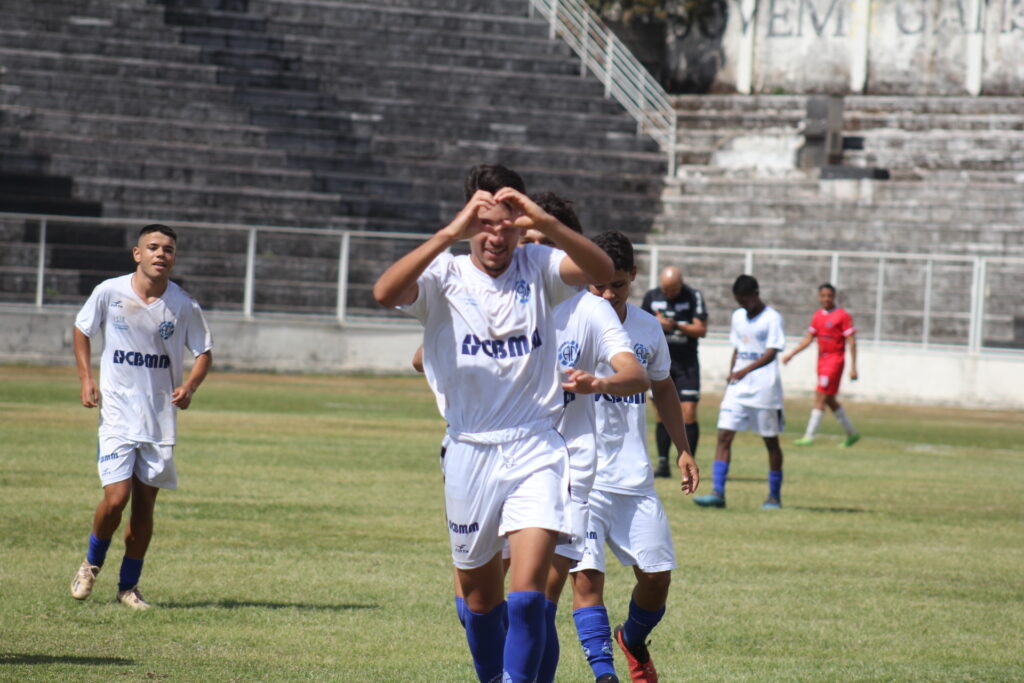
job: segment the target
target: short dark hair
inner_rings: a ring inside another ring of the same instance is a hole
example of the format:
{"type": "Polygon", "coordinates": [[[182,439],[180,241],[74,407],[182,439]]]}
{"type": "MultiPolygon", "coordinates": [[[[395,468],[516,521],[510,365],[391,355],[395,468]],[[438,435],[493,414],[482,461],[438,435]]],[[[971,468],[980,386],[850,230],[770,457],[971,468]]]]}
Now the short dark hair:
{"type": "Polygon", "coordinates": [[[552,192],[543,192],[534,197],[533,199],[537,205],[560,221],[563,225],[580,234],[584,233],[578,217],[573,207],[573,202],[563,198],[552,192]]]}
{"type": "Polygon", "coordinates": [[[502,165],[483,164],[472,167],[467,175],[464,185],[466,200],[470,199],[476,191],[483,190],[491,193],[495,193],[504,187],[510,187],[524,194],[527,193],[526,186],[522,178],[515,172],[502,165]]]}
{"type": "Polygon", "coordinates": [[[604,232],[596,236],[593,240],[611,259],[616,270],[630,272],[635,268],[634,249],[630,240],[622,233],[614,230],[604,232]]]}
{"type": "Polygon", "coordinates": [[[834,294],[836,293],[836,289],[830,282],[825,282],[818,287],[818,291],[826,289],[830,290],[834,294]]]}
{"type": "Polygon", "coordinates": [[[139,232],[138,237],[140,238],[144,235],[156,232],[163,234],[171,238],[177,243],[177,234],[171,227],[161,224],[154,223],[144,226],[139,232]]]}
{"type": "Polygon", "coordinates": [[[734,296],[747,295],[760,292],[758,282],[752,275],[742,274],[735,281],[732,288],[734,296]]]}

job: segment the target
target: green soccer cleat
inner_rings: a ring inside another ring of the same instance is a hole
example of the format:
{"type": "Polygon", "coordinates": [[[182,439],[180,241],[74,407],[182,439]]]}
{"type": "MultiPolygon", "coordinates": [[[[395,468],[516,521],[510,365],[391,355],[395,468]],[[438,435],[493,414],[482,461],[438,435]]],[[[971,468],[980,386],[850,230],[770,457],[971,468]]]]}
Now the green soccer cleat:
{"type": "Polygon", "coordinates": [[[767,510],[772,510],[781,509],[782,507],[780,500],[771,496],[769,496],[762,505],[760,509],[767,510]]]}
{"type": "Polygon", "coordinates": [[[847,436],[841,444],[840,444],[839,448],[848,448],[852,446],[856,443],[861,439],[861,435],[859,433],[855,433],[847,436]]]}
{"type": "Polygon", "coordinates": [[[694,503],[702,507],[725,508],[726,504],[724,493],[714,489],[711,494],[704,496],[694,498],[694,503]]]}
{"type": "Polygon", "coordinates": [[[802,437],[794,441],[794,445],[799,446],[811,446],[814,442],[814,438],[802,437]]]}

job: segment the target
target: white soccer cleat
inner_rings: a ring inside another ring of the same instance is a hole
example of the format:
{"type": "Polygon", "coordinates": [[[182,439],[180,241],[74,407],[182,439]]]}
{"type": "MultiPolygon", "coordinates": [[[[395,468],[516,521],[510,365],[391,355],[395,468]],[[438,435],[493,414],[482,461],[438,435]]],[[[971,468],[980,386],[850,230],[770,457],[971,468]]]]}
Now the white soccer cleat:
{"type": "Polygon", "coordinates": [[[70,590],[72,597],[78,600],[84,600],[90,596],[94,585],[95,579],[100,570],[99,566],[92,565],[87,560],[83,561],[71,583],[70,590]]]}
{"type": "Polygon", "coordinates": [[[118,592],[116,598],[117,602],[139,611],[150,609],[152,605],[143,599],[137,585],[127,590],[118,592]]]}

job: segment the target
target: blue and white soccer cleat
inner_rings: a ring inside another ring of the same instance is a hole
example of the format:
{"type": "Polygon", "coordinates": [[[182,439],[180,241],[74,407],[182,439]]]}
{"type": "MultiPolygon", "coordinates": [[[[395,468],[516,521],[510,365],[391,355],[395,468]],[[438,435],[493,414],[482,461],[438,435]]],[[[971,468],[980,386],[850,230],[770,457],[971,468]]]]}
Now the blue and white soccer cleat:
{"type": "Polygon", "coordinates": [[[721,491],[713,490],[711,494],[695,498],[694,503],[701,507],[726,508],[726,503],[724,495],[721,491]]]}
{"type": "Polygon", "coordinates": [[[773,510],[782,508],[781,501],[775,497],[769,496],[762,505],[760,509],[767,510],[773,510]]]}

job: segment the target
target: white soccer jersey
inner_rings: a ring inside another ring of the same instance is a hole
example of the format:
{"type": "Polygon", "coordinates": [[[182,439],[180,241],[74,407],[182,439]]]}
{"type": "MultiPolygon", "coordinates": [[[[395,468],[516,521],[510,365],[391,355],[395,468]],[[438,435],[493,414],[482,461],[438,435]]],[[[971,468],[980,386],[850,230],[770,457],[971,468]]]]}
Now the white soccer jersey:
{"type": "MultiPolygon", "coordinates": [[[[647,392],[625,397],[606,395],[595,395],[597,427],[597,444],[598,466],[594,489],[630,495],[655,495],[653,473],[646,447],[646,404],[647,392]]],[[[623,326],[631,341],[633,350],[653,382],[668,378],[671,361],[665,336],[658,319],[632,304],[627,304],[627,313],[623,326]]],[[[611,374],[609,367],[601,363],[598,374],[604,376],[611,374]]]]}
{"type": "Polygon", "coordinates": [[[184,347],[188,347],[195,356],[212,349],[212,336],[198,303],[176,284],[170,281],[164,294],[148,306],[131,287],[133,273],[104,281],[97,286],[76,317],[75,326],[90,339],[102,329],[104,337],[100,368],[100,436],[117,436],[129,440],[167,445],[174,444],[176,436],[176,408],[170,403],[172,391],[182,383],[184,347]]]}
{"type": "Polygon", "coordinates": [[[492,277],[475,267],[468,256],[439,255],[418,279],[418,300],[401,308],[424,323],[424,372],[434,394],[444,396],[444,415],[451,433],[466,435],[498,432],[550,419],[552,427],[561,407],[561,390],[557,382],[553,306],[577,291],[563,282],[558,270],[565,253],[545,246],[529,244],[516,248],[511,264],[499,277],[492,277]]]}
{"type": "MultiPolygon", "coordinates": [[[[584,291],[558,305],[554,311],[557,345],[558,368],[561,382],[570,370],[579,369],[596,375],[600,364],[610,368],[610,358],[620,353],[632,353],[632,345],[612,306],[601,298],[584,291]]],[[[563,391],[565,407],[558,428],[565,440],[569,453],[570,479],[573,495],[585,501],[593,485],[597,461],[595,439],[596,424],[595,403],[592,396],[563,391]]]]}
{"type": "MultiPolygon", "coordinates": [[[[734,310],[731,321],[730,342],[736,349],[736,358],[733,371],[744,368],[759,358],[770,348],[777,349],[780,354],[785,347],[785,337],[782,315],[767,305],[755,318],[749,319],[746,310],[742,308],[734,310]]],[[[749,373],[738,382],[728,385],[723,402],[731,401],[751,407],[777,409],[783,408],[783,395],[778,354],[772,362],[749,373]]]]}

